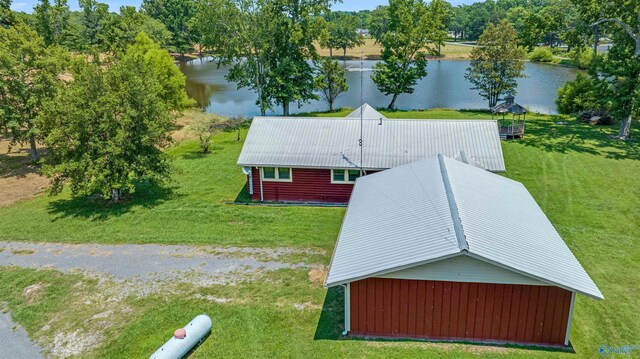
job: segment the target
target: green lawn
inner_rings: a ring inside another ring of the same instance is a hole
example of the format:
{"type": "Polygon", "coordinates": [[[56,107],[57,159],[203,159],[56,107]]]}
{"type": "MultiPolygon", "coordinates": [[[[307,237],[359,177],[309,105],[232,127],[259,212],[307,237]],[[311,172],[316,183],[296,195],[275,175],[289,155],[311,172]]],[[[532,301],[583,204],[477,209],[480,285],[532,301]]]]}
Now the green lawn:
{"type": "Polygon", "coordinates": [[[44,195],[0,209],[0,240],[26,240],[35,241],[117,243],[170,243],[177,244],[192,243],[255,246],[314,246],[331,249],[337,234],[344,208],[281,208],[231,205],[225,204],[239,197],[246,200],[245,179],[241,169],[235,165],[243,143],[235,141],[235,134],[224,133],[215,137],[211,155],[200,155],[197,142],[187,141],[168,151],[174,159],[175,174],[165,187],[141,186],[131,200],[123,204],[111,205],[92,202],[84,198],[71,200],[67,192],[54,198],[44,195]]]}
{"type": "MultiPolygon", "coordinates": [[[[507,171],[504,175],[524,183],[604,294],[605,300],[597,301],[578,296],[571,339],[577,355],[536,350],[519,350],[467,345],[439,345],[415,342],[389,342],[337,340],[342,312],[340,292],[324,290],[319,283],[310,283],[305,270],[289,270],[268,274],[264,281],[231,286],[216,286],[198,289],[188,288],[183,295],[152,296],[141,299],[126,299],[133,314],[109,330],[114,333],[105,345],[86,357],[130,358],[148,356],[177,326],[203,311],[212,315],[214,324],[213,334],[192,357],[291,357],[295,358],[434,357],[597,357],[600,345],[639,345],[640,277],[640,143],[611,141],[606,136],[616,131],[613,127],[595,127],[581,124],[555,125],[553,117],[532,115],[527,123],[527,135],[521,140],[503,142],[507,171]],[[243,300],[221,304],[191,298],[194,293],[213,294],[243,300]],[[310,309],[298,310],[292,306],[296,303],[311,303],[310,309]]],[[[104,205],[71,199],[66,195],[51,198],[44,195],[0,209],[0,240],[119,243],[185,243],[227,245],[319,247],[330,253],[345,209],[329,208],[239,206],[224,204],[239,196],[243,198],[244,177],[235,163],[241,147],[232,134],[216,135],[213,155],[199,155],[196,142],[185,142],[168,151],[175,159],[176,173],[167,188],[141,187],[135,197],[124,205],[104,205]]],[[[61,311],[61,303],[72,302],[94,284],[71,286],[78,278],[53,272],[10,269],[0,269],[0,302],[8,301],[18,321],[37,337],[39,328],[61,311]],[[24,286],[42,281],[50,283],[44,303],[26,304],[20,295],[24,286]]],[[[481,118],[489,116],[483,112],[431,111],[383,112],[391,118],[481,118]]],[[[82,315],[70,315],[71,321],[83,326],[82,315]]],[[[634,130],[635,137],[640,137],[640,131],[634,130]]]]}

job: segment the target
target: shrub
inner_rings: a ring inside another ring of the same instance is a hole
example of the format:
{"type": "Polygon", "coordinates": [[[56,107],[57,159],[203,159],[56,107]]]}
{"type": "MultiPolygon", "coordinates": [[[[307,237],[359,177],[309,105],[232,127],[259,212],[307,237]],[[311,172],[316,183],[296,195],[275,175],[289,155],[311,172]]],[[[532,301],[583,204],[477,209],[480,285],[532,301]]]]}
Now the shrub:
{"type": "Polygon", "coordinates": [[[593,59],[593,52],[589,49],[577,50],[579,49],[574,49],[569,53],[569,57],[574,65],[580,68],[585,69],[589,68],[593,59]]]}
{"type": "Polygon", "coordinates": [[[187,125],[187,131],[197,136],[200,142],[200,146],[203,153],[208,153],[212,137],[220,131],[221,123],[226,119],[202,112],[194,116],[190,124],[187,125]]]}
{"type": "Polygon", "coordinates": [[[529,55],[529,59],[533,62],[553,62],[554,58],[553,53],[548,48],[542,47],[538,47],[529,55]]]}
{"type": "Polygon", "coordinates": [[[563,114],[576,114],[582,111],[599,107],[591,78],[581,73],[579,73],[574,81],[569,82],[558,90],[558,96],[556,100],[556,104],[559,112],[563,114]]]}

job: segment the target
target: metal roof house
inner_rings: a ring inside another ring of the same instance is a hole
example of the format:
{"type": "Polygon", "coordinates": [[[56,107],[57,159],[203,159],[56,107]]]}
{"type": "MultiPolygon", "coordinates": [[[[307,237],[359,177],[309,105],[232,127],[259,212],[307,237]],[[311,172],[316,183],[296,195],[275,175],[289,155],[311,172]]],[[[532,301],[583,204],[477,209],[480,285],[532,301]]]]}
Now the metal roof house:
{"type": "Polygon", "coordinates": [[[424,159],[440,153],[452,158],[464,154],[467,163],[474,163],[489,171],[500,172],[505,170],[505,166],[496,121],[488,120],[401,120],[344,118],[256,117],[252,123],[237,163],[242,166],[248,177],[248,188],[253,200],[258,201],[346,203],[349,199],[356,178],[368,174],[424,159]],[[363,139],[361,147],[359,139],[363,139]]]}
{"type": "Polygon", "coordinates": [[[439,155],[361,178],[356,182],[333,254],[325,287],[345,285],[345,334],[356,336],[393,337],[525,344],[529,345],[568,346],[575,294],[602,300],[602,294],[524,186],[520,183],[455,160],[439,155]]]}
{"type": "Polygon", "coordinates": [[[371,106],[366,103],[361,106],[346,116],[345,118],[353,118],[360,119],[361,117],[365,119],[386,119],[386,117],[376,110],[371,106]]]}

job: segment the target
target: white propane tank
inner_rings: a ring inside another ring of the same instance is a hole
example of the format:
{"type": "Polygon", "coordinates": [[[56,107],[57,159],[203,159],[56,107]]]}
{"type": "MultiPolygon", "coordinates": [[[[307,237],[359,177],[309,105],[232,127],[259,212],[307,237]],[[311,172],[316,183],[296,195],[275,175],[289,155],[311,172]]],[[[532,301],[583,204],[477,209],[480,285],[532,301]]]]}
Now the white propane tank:
{"type": "Polygon", "coordinates": [[[150,357],[150,359],[181,359],[195,346],[202,342],[210,332],[212,327],[212,321],[209,316],[203,314],[197,316],[184,327],[186,335],[183,339],[179,339],[174,336],[170,339],[154,353],[150,357]]]}

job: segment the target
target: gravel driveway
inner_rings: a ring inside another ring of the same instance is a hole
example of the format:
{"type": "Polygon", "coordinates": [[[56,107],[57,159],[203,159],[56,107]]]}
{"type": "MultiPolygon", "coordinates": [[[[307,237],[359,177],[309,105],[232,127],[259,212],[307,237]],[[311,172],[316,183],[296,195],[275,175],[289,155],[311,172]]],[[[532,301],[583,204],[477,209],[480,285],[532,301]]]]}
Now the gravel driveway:
{"type": "MultiPolygon", "coordinates": [[[[300,262],[301,255],[324,255],[324,252],[304,249],[280,248],[249,248],[173,245],[127,245],[71,244],[16,242],[0,242],[0,266],[14,266],[37,269],[53,269],[68,273],[79,273],[106,281],[119,283],[116,296],[122,298],[132,295],[141,296],[168,290],[168,284],[179,282],[186,282],[196,286],[205,286],[213,284],[234,284],[241,281],[257,278],[264,272],[286,268],[316,268],[322,264],[300,262]]],[[[11,321],[10,312],[0,314],[0,359],[11,358],[43,358],[40,347],[34,344],[23,329],[11,321]]],[[[53,343],[47,347],[54,357],[64,357],[79,353],[92,346],[67,348],[70,344],[65,342],[57,346],[53,343]]],[[[225,300],[216,297],[212,300],[225,300]]]]}
{"type": "Polygon", "coordinates": [[[186,281],[191,282],[200,281],[205,284],[221,284],[232,283],[256,272],[290,268],[311,267],[311,264],[287,262],[287,256],[319,253],[309,250],[285,248],[248,248],[172,245],[157,245],[153,244],[135,245],[124,244],[120,245],[75,244],[13,242],[0,242],[0,266],[16,266],[35,269],[50,268],[66,272],[80,272],[88,275],[105,276],[115,280],[154,281],[186,281]]]}

